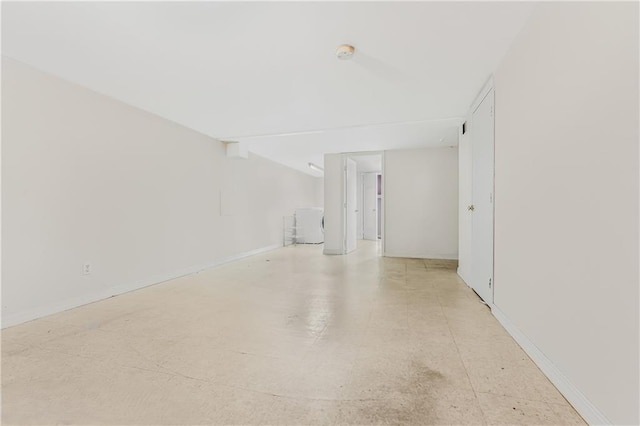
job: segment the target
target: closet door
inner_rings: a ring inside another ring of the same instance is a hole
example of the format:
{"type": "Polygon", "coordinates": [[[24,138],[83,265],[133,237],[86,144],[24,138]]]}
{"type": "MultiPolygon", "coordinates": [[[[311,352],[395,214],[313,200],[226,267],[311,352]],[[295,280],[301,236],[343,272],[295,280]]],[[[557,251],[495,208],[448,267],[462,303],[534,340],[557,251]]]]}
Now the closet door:
{"type": "Polygon", "coordinates": [[[482,299],[490,306],[493,302],[494,213],[493,203],[494,179],[494,92],[491,88],[473,113],[471,126],[472,164],[472,194],[473,204],[469,207],[472,217],[472,237],[471,286],[482,299]]]}

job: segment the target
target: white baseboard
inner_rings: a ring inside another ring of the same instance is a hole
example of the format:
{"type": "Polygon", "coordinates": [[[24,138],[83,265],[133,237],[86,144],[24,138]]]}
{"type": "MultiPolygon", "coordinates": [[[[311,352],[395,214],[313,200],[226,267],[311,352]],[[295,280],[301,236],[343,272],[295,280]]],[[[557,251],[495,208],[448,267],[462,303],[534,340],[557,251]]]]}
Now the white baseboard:
{"type": "Polygon", "coordinates": [[[541,370],[584,419],[589,425],[610,425],[612,424],[603,413],[598,410],[586,397],[556,366],[544,353],[537,348],[534,343],[525,336],[510,320],[501,310],[492,304],[491,311],[495,317],[541,370]]]}
{"type": "Polygon", "coordinates": [[[459,267],[458,269],[457,267],[457,274],[462,280],[466,285],[470,287],[467,280],[461,272],[459,267]]]}
{"type": "Polygon", "coordinates": [[[384,257],[414,258],[412,259],[426,259],[449,260],[458,260],[457,256],[444,255],[438,254],[434,254],[436,255],[430,254],[418,255],[410,253],[400,253],[386,252],[384,257]]]}
{"type": "Polygon", "coordinates": [[[323,249],[323,254],[326,255],[340,255],[344,254],[342,250],[338,249],[325,249],[327,248],[323,249]]]}
{"type": "Polygon", "coordinates": [[[255,255],[282,247],[281,243],[272,245],[214,260],[214,261],[181,269],[172,273],[159,275],[146,279],[119,285],[77,297],[72,298],[50,305],[36,308],[12,314],[2,316],[2,323],[1,328],[6,328],[84,305],[143,288],[195,273],[241,259],[247,257],[255,255]]]}

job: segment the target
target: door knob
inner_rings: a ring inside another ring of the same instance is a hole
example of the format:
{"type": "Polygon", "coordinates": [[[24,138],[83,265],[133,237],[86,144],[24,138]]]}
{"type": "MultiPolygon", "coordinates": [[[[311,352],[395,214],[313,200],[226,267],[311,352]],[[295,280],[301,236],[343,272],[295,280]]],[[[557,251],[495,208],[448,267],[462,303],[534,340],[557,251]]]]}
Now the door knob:
{"type": "Polygon", "coordinates": [[[470,205],[466,208],[468,209],[466,210],[473,211],[475,210],[474,205],[470,205]]]}

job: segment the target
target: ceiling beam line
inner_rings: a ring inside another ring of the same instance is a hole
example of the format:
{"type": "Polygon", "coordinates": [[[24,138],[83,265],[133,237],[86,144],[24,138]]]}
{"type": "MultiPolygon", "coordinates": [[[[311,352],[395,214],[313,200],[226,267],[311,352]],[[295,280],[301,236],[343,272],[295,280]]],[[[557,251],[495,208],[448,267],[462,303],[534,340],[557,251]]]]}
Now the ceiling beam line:
{"type": "Polygon", "coordinates": [[[465,118],[461,116],[459,117],[452,117],[432,119],[406,121],[359,125],[355,125],[305,131],[290,132],[267,134],[260,134],[236,136],[222,137],[216,137],[215,139],[223,141],[235,141],[271,137],[294,136],[314,134],[318,134],[330,131],[341,130],[350,130],[383,127],[402,125],[406,125],[428,123],[434,123],[446,121],[453,121],[458,122],[455,124],[462,124],[465,118]]]}

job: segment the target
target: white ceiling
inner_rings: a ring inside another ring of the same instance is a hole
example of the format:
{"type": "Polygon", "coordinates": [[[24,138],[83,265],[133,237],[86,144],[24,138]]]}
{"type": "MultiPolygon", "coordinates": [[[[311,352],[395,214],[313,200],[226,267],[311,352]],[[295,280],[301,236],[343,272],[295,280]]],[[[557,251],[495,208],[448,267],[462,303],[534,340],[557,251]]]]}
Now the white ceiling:
{"type": "Polygon", "coordinates": [[[528,16],[532,5],[520,2],[252,2],[76,2],[26,3],[2,2],[2,50],[3,54],[219,139],[246,142],[254,152],[308,173],[307,162],[322,164],[322,153],[458,144],[456,129],[475,95],[498,64],[528,16]],[[344,62],[335,58],[335,48],[343,42],[356,46],[355,58],[344,62]]]}
{"type": "Polygon", "coordinates": [[[349,157],[356,162],[358,172],[366,173],[367,172],[382,172],[382,154],[364,154],[362,155],[352,155],[349,157]]]}
{"type": "Polygon", "coordinates": [[[428,146],[457,146],[459,118],[443,120],[409,123],[398,125],[382,125],[366,126],[289,135],[284,135],[277,137],[263,137],[249,138],[246,143],[251,151],[268,158],[272,158],[305,172],[317,176],[322,175],[307,169],[308,161],[321,166],[325,163],[323,154],[329,153],[373,151],[379,151],[391,149],[407,149],[428,146]],[[306,159],[303,164],[300,159],[306,159]]]}

